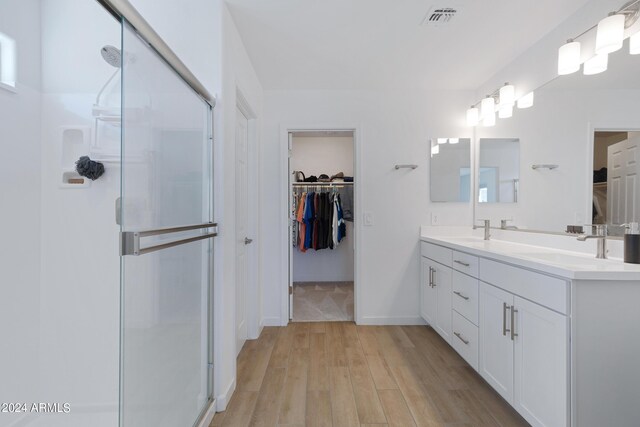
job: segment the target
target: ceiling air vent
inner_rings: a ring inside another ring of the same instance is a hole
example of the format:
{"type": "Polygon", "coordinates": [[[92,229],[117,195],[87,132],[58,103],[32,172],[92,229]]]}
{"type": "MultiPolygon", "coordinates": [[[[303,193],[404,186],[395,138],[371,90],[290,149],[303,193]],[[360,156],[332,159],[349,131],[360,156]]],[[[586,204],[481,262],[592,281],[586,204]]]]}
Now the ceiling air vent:
{"type": "Polygon", "coordinates": [[[449,7],[431,7],[427,13],[424,17],[420,24],[422,26],[434,26],[432,27],[442,26],[448,24],[457,16],[459,12],[459,8],[449,7]]]}

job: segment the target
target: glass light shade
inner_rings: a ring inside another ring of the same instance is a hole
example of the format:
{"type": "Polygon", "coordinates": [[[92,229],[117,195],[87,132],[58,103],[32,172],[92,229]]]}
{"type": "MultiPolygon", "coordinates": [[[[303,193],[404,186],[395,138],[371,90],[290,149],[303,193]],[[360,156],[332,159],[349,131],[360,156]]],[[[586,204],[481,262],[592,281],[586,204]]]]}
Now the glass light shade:
{"type": "Polygon", "coordinates": [[[580,69],[580,55],[581,47],[580,43],[569,39],[567,43],[559,48],[558,61],[558,75],[566,75],[574,73],[580,69]]]}
{"type": "Polygon", "coordinates": [[[447,142],[447,138],[437,138],[437,144],[446,144],[447,142]]]}
{"type": "Polygon", "coordinates": [[[488,96],[481,101],[481,116],[483,120],[489,117],[494,117],[495,120],[495,99],[492,97],[488,96]]]}
{"type": "Polygon", "coordinates": [[[495,126],[496,121],[495,112],[495,111],[491,113],[491,114],[484,117],[483,118],[482,122],[483,126],[488,127],[495,126]]]}
{"type": "Polygon", "coordinates": [[[629,42],[629,52],[631,55],[635,55],[640,54],[640,31],[630,37],[629,42]]]}
{"type": "Polygon", "coordinates": [[[500,107],[501,108],[509,106],[513,106],[515,102],[515,87],[509,84],[505,84],[499,91],[500,107]]]}
{"type": "Polygon", "coordinates": [[[503,106],[505,107],[501,107],[498,112],[498,117],[501,118],[508,118],[512,117],[513,113],[513,106],[503,106]]]}
{"type": "Polygon", "coordinates": [[[621,14],[613,14],[599,21],[597,28],[595,53],[600,55],[603,54],[607,54],[618,50],[623,46],[625,26],[625,16],[621,14]]]}
{"type": "Polygon", "coordinates": [[[466,115],[467,121],[467,125],[470,126],[476,126],[479,122],[480,117],[479,116],[479,110],[477,107],[471,106],[467,111],[466,115]]]}
{"type": "Polygon", "coordinates": [[[583,71],[584,75],[592,75],[601,73],[607,70],[608,62],[608,54],[601,54],[603,55],[598,54],[593,57],[585,62],[583,71]]]}
{"type": "Polygon", "coordinates": [[[459,142],[459,138],[449,138],[449,143],[452,144],[458,144],[459,142]]]}
{"type": "Polygon", "coordinates": [[[533,104],[534,100],[534,92],[530,92],[518,99],[517,103],[517,107],[520,109],[530,108],[533,104]]]}

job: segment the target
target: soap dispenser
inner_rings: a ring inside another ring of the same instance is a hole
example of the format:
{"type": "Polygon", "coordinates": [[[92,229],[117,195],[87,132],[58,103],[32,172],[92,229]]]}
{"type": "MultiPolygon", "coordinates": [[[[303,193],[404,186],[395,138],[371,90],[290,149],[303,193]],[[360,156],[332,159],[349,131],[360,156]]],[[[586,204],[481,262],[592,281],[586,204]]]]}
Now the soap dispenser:
{"type": "Polygon", "coordinates": [[[624,262],[627,263],[640,264],[640,224],[637,222],[632,222],[626,225],[626,231],[624,237],[624,262]]]}

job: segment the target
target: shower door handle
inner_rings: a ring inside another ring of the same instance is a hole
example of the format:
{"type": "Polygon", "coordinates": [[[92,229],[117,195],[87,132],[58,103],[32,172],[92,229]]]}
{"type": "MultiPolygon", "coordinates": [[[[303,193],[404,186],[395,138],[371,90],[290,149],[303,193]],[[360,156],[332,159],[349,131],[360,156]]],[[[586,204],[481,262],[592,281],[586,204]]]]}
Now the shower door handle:
{"type": "Polygon", "coordinates": [[[120,248],[121,256],[130,255],[137,256],[197,241],[215,237],[218,233],[218,225],[215,223],[205,223],[203,224],[191,225],[156,229],[140,231],[124,231],[120,233],[120,248]],[[141,247],[141,238],[146,237],[168,234],[196,230],[203,230],[205,229],[213,229],[205,234],[145,247],[141,247]]]}

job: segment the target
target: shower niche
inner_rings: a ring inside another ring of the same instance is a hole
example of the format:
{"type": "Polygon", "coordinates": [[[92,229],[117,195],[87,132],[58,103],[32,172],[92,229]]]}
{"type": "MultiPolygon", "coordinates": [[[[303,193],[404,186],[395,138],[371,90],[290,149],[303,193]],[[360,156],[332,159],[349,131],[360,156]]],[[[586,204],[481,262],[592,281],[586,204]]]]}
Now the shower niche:
{"type": "Polygon", "coordinates": [[[59,185],[61,189],[75,189],[88,188],[91,184],[91,180],[81,176],[76,172],[75,163],[80,157],[88,153],[91,139],[91,128],[87,126],[69,126],[61,128],[61,181],[59,185]]]}

